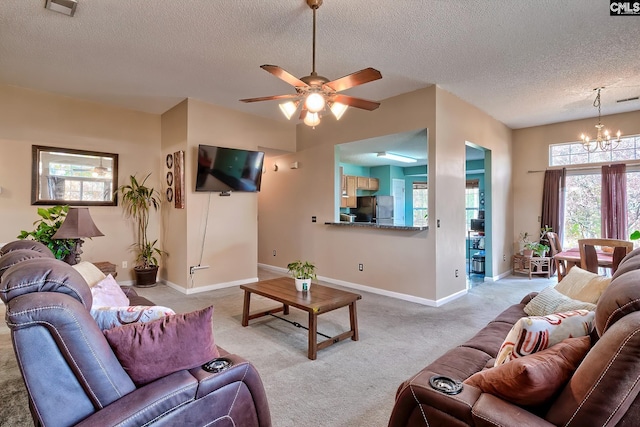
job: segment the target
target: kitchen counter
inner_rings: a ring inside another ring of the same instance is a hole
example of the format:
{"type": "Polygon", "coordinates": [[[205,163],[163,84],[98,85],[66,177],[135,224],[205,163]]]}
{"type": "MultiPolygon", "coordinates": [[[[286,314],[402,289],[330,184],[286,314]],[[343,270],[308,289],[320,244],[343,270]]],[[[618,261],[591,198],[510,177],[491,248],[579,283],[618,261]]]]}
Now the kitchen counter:
{"type": "Polygon", "coordinates": [[[343,221],[341,222],[325,222],[325,225],[334,226],[348,227],[363,228],[384,229],[389,230],[412,231],[419,231],[428,230],[428,226],[417,227],[411,226],[384,225],[379,225],[374,223],[358,222],[349,222],[343,221]]]}

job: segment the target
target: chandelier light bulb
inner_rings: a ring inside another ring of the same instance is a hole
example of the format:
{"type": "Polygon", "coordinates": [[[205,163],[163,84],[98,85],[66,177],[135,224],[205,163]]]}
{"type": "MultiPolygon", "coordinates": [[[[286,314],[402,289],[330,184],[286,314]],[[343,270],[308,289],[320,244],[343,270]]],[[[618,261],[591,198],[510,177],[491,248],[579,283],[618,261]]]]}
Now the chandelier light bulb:
{"type": "Polygon", "coordinates": [[[312,113],[317,113],[325,108],[325,98],[320,94],[315,92],[308,95],[305,102],[305,105],[308,111],[312,113]]]}
{"type": "Polygon", "coordinates": [[[307,113],[304,119],[304,123],[308,126],[313,127],[317,126],[320,122],[320,117],[318,113],[314,113],[308,112],[310,113],[307,113]]]}

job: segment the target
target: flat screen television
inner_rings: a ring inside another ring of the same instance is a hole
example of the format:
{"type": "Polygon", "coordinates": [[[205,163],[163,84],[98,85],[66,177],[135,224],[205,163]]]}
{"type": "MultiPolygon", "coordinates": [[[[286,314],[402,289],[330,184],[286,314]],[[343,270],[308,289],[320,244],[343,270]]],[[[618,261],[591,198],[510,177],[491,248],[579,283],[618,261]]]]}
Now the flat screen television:
{"type": "Polygon", "coordinates": [[[205,145],[200,144],[198,150],[198,159],[196,185],[195,190],[209,192],[256,192],[260,191],[262,173],[264,157],[264,152],[222,147],[205,145]]]}

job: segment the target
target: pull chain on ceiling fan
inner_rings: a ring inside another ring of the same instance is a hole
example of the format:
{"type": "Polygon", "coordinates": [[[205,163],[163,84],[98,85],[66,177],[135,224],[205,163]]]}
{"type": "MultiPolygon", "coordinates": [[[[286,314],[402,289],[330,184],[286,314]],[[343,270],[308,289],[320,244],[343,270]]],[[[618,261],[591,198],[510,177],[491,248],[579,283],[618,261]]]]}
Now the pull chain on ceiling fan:
{"type": "Polygon", "coordinates": [[[367,68],[332,81],[316,73],[315,66],[316,28],[316,11],[322,4],[324,0],[306,0],[307,4],[313,11],[312,71],[310,75],[302,77],[299,79],[278,66],[272,65],[262,65],[261,68],[293,86],[296,90],[296,94],[279,95],[255,98],[241,99],[240,102],[255,102],[280,99],[288,101],[279,105],[282,112],[289,120],[294,115],[301,103],[302,105],[299,118],[304,120],[305,124],[314,127],[320,123],[321,114],[327,106],[338,120],[340,119],[349,106],[370,111],[377,109],[380,103],[337,93],[347,89],[382,78],[381,72],[373,68],[367,68]]]}

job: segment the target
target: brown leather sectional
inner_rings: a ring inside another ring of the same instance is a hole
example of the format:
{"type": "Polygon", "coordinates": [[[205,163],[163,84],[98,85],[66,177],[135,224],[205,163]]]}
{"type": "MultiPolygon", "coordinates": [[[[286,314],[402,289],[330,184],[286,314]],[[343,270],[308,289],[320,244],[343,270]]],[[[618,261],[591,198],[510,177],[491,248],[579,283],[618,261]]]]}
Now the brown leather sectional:
{"type": "Polygon", "coordinates": [[[527,295],[520,303],[508,308],[464,344],[452,349],[400,385],[389,423],[389,427],[408,426],[505,426],[525,427],[530,426],[640,426],[640,296],[640,248],[627,255],[621,263],[610,284],[597,303],[595,320],[596,330],[593,335],[591,348],[567,384],[551,402],[543,407],[531,408],[519,407],[491,394],[484,393],[471,385],[462,384],[463,388],[459,394],[451,395],[436,390],[429,384],[433,376],[445,376],[459,382],[492,365],[501,345],[514,323],[527,315],[522,309],[536,294],[527,295]]]}

